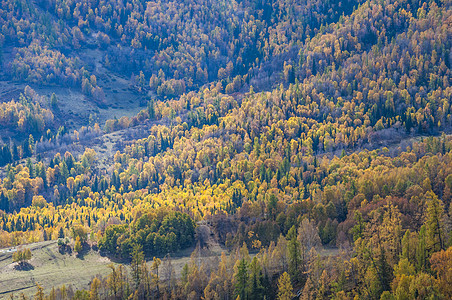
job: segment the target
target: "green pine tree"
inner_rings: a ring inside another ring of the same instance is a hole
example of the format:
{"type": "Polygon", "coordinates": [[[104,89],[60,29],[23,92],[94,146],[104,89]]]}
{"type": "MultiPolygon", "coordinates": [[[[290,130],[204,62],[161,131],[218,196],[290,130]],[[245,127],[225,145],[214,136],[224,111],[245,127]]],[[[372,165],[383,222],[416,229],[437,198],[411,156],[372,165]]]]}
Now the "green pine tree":
{"type": "Polygon", "coordinates": [[[237,268],[237,272],[235,276],[235,295],[240,297],[240,299],[245,300],[246,300],[248,295],[247,291],[248,281],[248,264],[244,258],[242,259],[241,259],[237,268]]]}

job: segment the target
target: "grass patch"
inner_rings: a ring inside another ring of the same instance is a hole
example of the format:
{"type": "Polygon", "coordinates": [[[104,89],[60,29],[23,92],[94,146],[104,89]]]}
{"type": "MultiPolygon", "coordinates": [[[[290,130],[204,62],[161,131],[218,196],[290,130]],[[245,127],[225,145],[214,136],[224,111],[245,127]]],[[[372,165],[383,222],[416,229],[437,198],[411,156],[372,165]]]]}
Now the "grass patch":
{"type": "Polygon", "coordinates": [[[81,258],[77,258],[75,254],[59,254],[57,241],[48,241],[28,245],[24,247],[31,248],[32,254],[32,259],[28,262],[32,267],[25,269],[16,268],[17,263],[13,263],[12,258],[12,253],[0,252],[0,298],[6,298],[12,293],[17,296],[22,292],[28,296],[34,295],[36,291],[36,283],[42,285],[46,294],[49,293],[53,286],[58,287],[63,285],[70,286],[74,289],[89,288],[89,284],[94,277],[98,275],[106,276],[111,272],[108,266],[111,262],[108,258],[100,256],[96,251],[89,251],[81,258]]]}

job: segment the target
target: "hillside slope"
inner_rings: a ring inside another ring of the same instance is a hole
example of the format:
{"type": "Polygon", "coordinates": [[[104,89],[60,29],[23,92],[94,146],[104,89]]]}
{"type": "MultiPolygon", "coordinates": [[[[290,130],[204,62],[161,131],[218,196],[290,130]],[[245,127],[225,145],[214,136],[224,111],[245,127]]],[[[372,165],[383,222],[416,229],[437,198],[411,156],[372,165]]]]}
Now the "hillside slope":
{"type": "Polygon", "coordinates": [[[310,299],[335,299],[452,298],[449,266],[452,262],[452,8],[451,0],[290,1],[280,0],[207,1],[203,0],[162,1],[142,1],[4,0],[0,9],[1,43],[4,55],[2,74],[5,100],[0,106],[0,166],[0,246],[6,247],[71,235],[79,249],[89,241],[109,257],[132,263],[132,277],[114,271],[102,279],[120,276],[116,285],[106,280],[89,284],[92,291],[78,290],[82,299],[90,293],[128,298],[224,299],[273,298],[296,291],[310,299]],[[159,261],[153,258],[191,250],[197,244],[217,254],[227,248],[229,255],[203,261],[196,251],[174,277],[170,266],[166,270],[174,280],[160,284],[159,261]],[[341,249],[339,255],[324,257],[318,253],[322,247],[341,249]],[[91,110],[82,116],[85,106],[91,110]]]}
{"type": "Polygon", "coordinates": [[[66,285],[67,287],[71,286],[74,290],[88,287],[92,279],[96,276],[104,276],[110,272],[108,266],[111,262],[108,258],[102,257],[95,252],[90,251],[84,255],[81,259],[69,254],[61,254],[58,250],[57,241],[49,241],[36,243],[24,246],[32,251],[32,259],[29,261],[30,267],[25,270],[21,270],[17,268],[17,263],[13,263],[12,258],[12,253],[6,253],[0,250],[0,296],[5,298],[12,293],[18,295],[23,292],[26,295],[30,296],[36,294],[36,282],[44,287],[44,291],[48,294],[52,287],[66,285]]]}

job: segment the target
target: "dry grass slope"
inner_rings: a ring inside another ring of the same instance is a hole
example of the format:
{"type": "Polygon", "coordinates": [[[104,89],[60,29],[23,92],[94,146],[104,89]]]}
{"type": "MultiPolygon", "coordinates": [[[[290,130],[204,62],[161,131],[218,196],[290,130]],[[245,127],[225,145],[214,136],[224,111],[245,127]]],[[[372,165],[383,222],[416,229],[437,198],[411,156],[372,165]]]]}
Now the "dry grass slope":
{"type": "Polygon", "coordinates": [[[46,242],[35,243],[28,246],[32,252],[31,267],[27,270],[16,270],[16,263],[12,263],[12,253],[0,252],[0,299],[6,298],[12,293],[17,296],[22,292],[26,295],[34,295],[36,291],[36,282],[44,287],[44,292],[48,293],[53,286],[58,287],[64,284],[67,286],[71,285],[73,289],[89,288],[89,284],[94,277],[98,275],[108,275],[110,270],[107,266],[111,263],[108,258],[102,257],[96,252],[90,251],[84,255],[82,259],[76,257],[75,254],[59,254],[57,241],[48,241],[46,242]]]}

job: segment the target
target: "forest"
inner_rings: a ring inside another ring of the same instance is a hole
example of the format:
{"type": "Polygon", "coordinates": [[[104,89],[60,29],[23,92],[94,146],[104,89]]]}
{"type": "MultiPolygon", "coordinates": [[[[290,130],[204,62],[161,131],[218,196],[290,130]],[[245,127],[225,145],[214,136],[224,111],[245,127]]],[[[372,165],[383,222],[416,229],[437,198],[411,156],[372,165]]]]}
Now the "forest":
{"type": "Polygon", "coordinates": [[[109,274],[95,276],[84,289],[73,289],[70,282],[62,286],[46,286],[36,281],[32,294],[17,292],[6,295],[12,299],[343,299],[452,299],[452,71],[452,1],[444,0],[293,1],[289,0],[206,1],[202,0],[165,1],[71,0],[0,0],[0,244],[0,248],[19,247],[11,263],[33,265],[33,251],[22,247],[56,239],[61,253],[81,259],[88,250],[112,261],[109,274]],[[113,102],[108,79],[112,74],[127,85],[129,92],[144,100],[138,112],[129,112],[100,121],[94,113],[79,121],[80,127],[71,123],[64,94],[79,93],[85,102],[105,110],[113,102]],[[181,271],[173,265],[172,258],[190,251],[181,271]],[[213,255],[217,243],[222,255],[213,255]]]}

